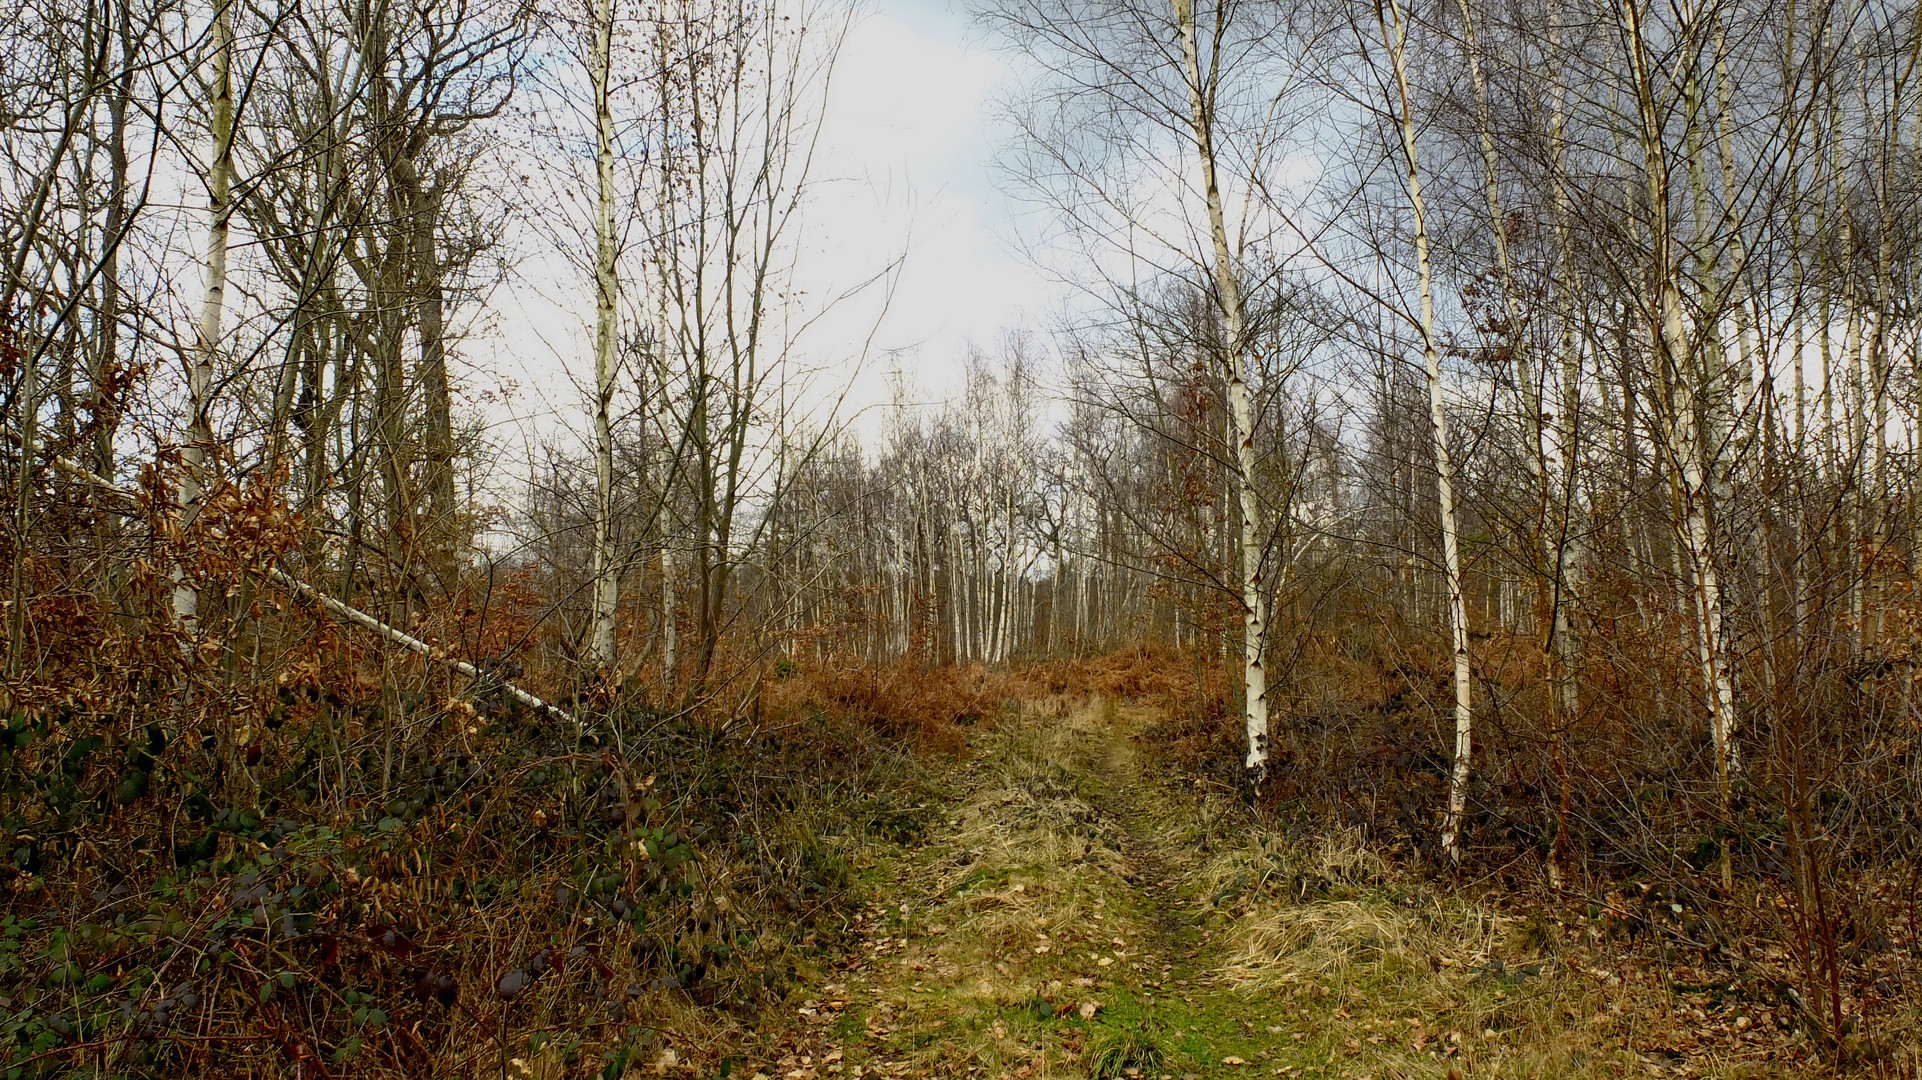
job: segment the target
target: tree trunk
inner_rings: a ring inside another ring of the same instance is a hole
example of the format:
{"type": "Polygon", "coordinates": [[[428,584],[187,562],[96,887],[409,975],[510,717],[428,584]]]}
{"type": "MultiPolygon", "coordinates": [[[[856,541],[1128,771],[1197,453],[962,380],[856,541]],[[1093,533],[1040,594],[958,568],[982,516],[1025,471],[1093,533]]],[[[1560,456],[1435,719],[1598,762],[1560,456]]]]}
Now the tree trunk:
{"type": "MultiPolygon", "coordinates": [[[[214,73],[210,111],[211,162],[208,169],[209,215],[204,289],[193,354],[188,371],[189,415],[181,481],[176,496],[182,532],[191,528],[200,511],[213,447],[210,413],[215,364],[220,337],[226,285],[234,124],[232,73],[234,38],[229,0],[220,0],[213,25],[214,73]]],[[[184,564],[176,560],[173,569],[173,607],[176,623],[189,633],[199,630],[201,597],[184,564]]]]}
{"type": "Polygon", "coordinates": [[[1453,655],[1455,745],[1442,833],[1442,849],[1452,862],[1459,864],[1473,745],[1472,692],[1467,614],[1462,577],[1453,488],[1454,469],[1449,445],[1438,347],[1435,339],[1431,272],[1425,203],[1422,194],[1406,64],[1407,23],[1401,8],[1392,0],[1377,7],[1378,20],[1392,70],[1398,102],[1397,117],[1406,186],[1414,227],[1414,242],[1419,296],[1418,329],[1422,344],[1429,405],[1443,551],[1443,570],[1453,655]]]}
{"type": "MultiPolygon", "coordinates": [[[[1660,438],[1674,512],[1677,551],[1694,626],[1696,658],[1709,718],[1719,795],[1724,816],[1729,812],[1733,776],[1739,771],[1733,687],[1728,668],[1723,621],[1723,600],[1712,536],[1711,503],[1717,496],[1711,473],[1716,463],[1704,459],[1704,416],[1718,380],[1700,371],[1702,361],[1691,341],[1678,279],[1682,271],[1675,249],[1667,183],[1668,162],[1663,143],[1662,115],[1644,50],[1638,0],[1621,6],[1631,72],[1637,93],[1646,195],[1652,214],[1651,286],[1655,292],[1656,400],[1661,410],[1660,438]]],[[[1726,881],[1733,872],[1725,855],[1722,872],[1726,881]]],[[[1697,332],[1715,334],[1713,325],[1697,332]]]]}
{"type": "Polygon", "coordinates": [[[1239,509],[1238,549],[1243,622],[1244,719],[1247,747],[1245,766],[1259,781],[1265,774],[1270,738],[1264,654],[1267,614],[1262,578],[1255,476],[1256,466],[1252,409],[1244,370],[1248,343],[1240,285],[1226,227],[1223,200],[1217,180],[1213,125],[1213,66],[1203,81],[1193,0],[1172,0],[1190,106],[1188,125],[1201,171],[1212,242],[1211,272],[1225,337],[1221,360],[1228,399],[1234,454],[1230,481],[1239,509]]]}
{"type": "Polygon", "coordinates": [[[618,287],[614,251],[612,116],[609,98],[614,0],[596,0],[592,69],[596,142],[597,195],[596,216],[595,436],[596,492],[591,560],[593,599],[591,656],[596,665],[611,675],[616,669],[616,613],[619,585],[612,543],[614,506],[613,443],[611,414],[615,380],[616,306],[618,287]]]}

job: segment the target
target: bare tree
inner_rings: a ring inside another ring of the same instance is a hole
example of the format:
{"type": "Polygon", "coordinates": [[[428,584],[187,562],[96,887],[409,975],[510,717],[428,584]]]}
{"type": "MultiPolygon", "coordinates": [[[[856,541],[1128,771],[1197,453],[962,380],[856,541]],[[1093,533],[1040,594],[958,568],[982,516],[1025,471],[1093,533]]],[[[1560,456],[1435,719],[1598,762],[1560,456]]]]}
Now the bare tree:
{"type": "Polygon", "coordinates": [[[1261,498],[1262,438],[1248,380],[1264,362],[1245,298],[1286,276],[1288,245],[1277,241],[1287,215],[1257,195],[1288,190],[1275,174],[1301,110],[1286,22],[1272,6],[1231,1],[1203,5],[1177,0],[1167,10],[1126,1],[1015,0],[990,9],[987,16],[1013,47],[1040,62],[1058,93],[1023,106],[1021,143],[1009,164],[1015,178],[1051,210],[1078,245],[1101,290],[1091,299],[1123,313],[1144,294],[1133,284],[1145,277],[1185,281],[1207,298],[1211,328],[1201,341],[1226,399],[1224,474],[1233,518],[1234,584],[1241,626],[1239,670],[1249,772],[1261,775],[1270,751],[1267,659],[1272,572],[1291,556],[1272,547],[1288,511],[1261,498]]]}

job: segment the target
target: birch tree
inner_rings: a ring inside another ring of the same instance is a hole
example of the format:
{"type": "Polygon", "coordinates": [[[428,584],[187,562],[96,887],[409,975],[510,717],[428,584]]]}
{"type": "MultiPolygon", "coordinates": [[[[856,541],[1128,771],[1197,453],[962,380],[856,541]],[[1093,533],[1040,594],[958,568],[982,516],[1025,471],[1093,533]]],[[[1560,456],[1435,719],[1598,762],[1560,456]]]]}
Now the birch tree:
{"type": "Polygon", "coordinates": [[[595,205],[595,273],[596,317],[594,333],[594,367],[595,495],[592,561],[593,599],[592,656],[599,666],[612,674],[616,669],[618,579],[612,532],[614,516],[614,448],[612,414],[616,375],[615,360],[619,282],[616,267],[613,112],[609,94],[613,60],[614,0],[596,0],[593,23],[594,41],[590,63],[595,131],[596,190],[595,205]]]}
{"type": "MultiPolygon", "coordinates": [[[[204,173],[208,200],[208,218],[204,254],[204,286],[187,375],[188,411],[181,477],[176,487],[180,529],[184,535],[198,516],[215,446],[211,421],[212,398],[226,292],[235,117],[233,80],[234,40],[232,0],[220,0],[214,10],[210,38],[212,74],[208,90],[209,162],[204,173]]],[[[198,629],[200,598],[190,567],[178,562],[174,566],[173,612],[177,624],[190,635],[198,629]]]]}
{"type": "Polygon", "coordinates": [[[1224,394],[1222,477],[1233,522],[1231,591],[1238,608],[1240,705],[1248,771],[1259,779],[1270,755],[1268,653],[1273,573],[1291,554],[1276,548],[1288,511],[1261,495],[1264,448],[1250,374],[1258,370],[1289,371],[1293,360],[1265,358],[1246,302],[1252,292],[1280,294],[1291,269],[1280,216],[1257,193],[1280,197],[1289,187],[1275,172],[1307,107],[1297,99],[1299,43],[1289,38],[1283,17],[1270,6],[1233,0],[1204,4],[1175,0],[1166,8],[1128,0],[1008,0],[987,16],[1012,47],[1039,61],[1058,97],[1025,103],[1016,116],[1023,130],[1007,166],[1078,244],[1078,269],[1100,285],[1109,320],[1134,308],[1149,290],[1179,281],[1206,297],[1208,332],[1197,339],[1224,394]]]}
{"type": "MultiPolygon", "coordinates": [[[[1258,775],[1265,767],[1269,749],[1267,680],[1265,666],[1267,614],[1260,545],[1260,509],[1255,494],[1255,436],[1246,378],[1248,335],[1237,270],[1229,241],[1217,164],[1212,103],[1219,93],[1220,54],[1212,56],[1204,77],[1193,0],[1172,0],[1189,100],[1188,121],[1206,208],[1211,246],[1210,274],[1214,287],[1214,299],[1223,321],[1223,363],[1234,452],[1231,485],[1240,516],[1237,544],[1243,614],[1243,689],[1247,752],[1245,767],[1258,775]]],[[[1220,42],[1222,35],[1216,31],[1210,41],[1220,42]]],[[[1223,8],[1213,9],[1219,19],[1223,8]]]]}
{"type": "Polygon", "coordinates": [[[1377,0],[1376,23],[1392,80],[1388,108],[1398,141],[1406,195],[1411,216],[1417,291],[1416,329],[1420,340],[1427,390],[1442,546],[1442,568],[1453,661],[1454,743],[1441,841],[1444,854],[1457,865],[1462,861],[1461,839],[1466,817],[1473,748],[1472,680],[1467,606],[1464,591],[1454,489],[1455,471],[1449,443],[1446,402],[1436,334],[1427,209],[1422,190],[1421,168],[1409,78],[1408,48],[1410,26],[1407,13],[1396,0],[1377,0]]]}

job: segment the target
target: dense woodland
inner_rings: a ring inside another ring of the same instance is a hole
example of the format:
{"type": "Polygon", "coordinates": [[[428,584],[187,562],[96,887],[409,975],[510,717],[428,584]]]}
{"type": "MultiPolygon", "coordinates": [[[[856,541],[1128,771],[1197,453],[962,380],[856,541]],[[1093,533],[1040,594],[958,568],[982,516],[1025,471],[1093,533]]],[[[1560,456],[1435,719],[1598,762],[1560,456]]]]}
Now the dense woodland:
{"type": "Polygon", "coordinates": [[[1308,0],[996,0],[978,25],[1030,75],[1006,107],[1001,166],[1042,262],[1076,291],[1060,318],[980,344],[956,393],[935,405],[906,361],[871,426],[842,405],[858,343],[818,340],[804,254],[827,87],[855,12],[810,0],[27,0],[0,37],[0,465],[7,580],[0,742],[0,1064],[10,1076],[479,1075],[538,1034],[615,1078],[659,1043],[658,997],[748,1016],[780,996],[847,880],[813,832],[826,820],[889,830],[903,754],[945,752],[1002,706],[1002,672],[1055,691],[1090,689],[1093,658],[1125,654],[1168,711],[1166,761],[1302,832],[1349,826],[1424,871],[1541,889],[1570,904],[1616,892],[1686,899],[1694,943],[1759,935],[1794,957],[1809,1023],[1833,1037],[1913,991],[1863,974],[1915,908],[1922,771],[1916,645],[1922,626],[1922,7],[1874,0],[1308,0]],[[506,396],[461,359],[490,331],[500,284],[533,274],[579,304],[578,407],[532,454],[494,435],[506,396]]]}

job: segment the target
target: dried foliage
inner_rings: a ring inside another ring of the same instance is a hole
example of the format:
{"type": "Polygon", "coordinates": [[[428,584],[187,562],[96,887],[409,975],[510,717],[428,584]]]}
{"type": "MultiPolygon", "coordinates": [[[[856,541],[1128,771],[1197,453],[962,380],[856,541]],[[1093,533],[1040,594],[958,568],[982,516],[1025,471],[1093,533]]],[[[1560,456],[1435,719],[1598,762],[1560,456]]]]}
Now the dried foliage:
{"type": "MultiPolygon", "coordinates": [[[[673,711],[576,693],[591,733],[521,708],[487,679],[476,685],[260,585],[245,572],[301,547],[299,523],[260,485],[216,489],[190,535],[162,534],[195,555],[205,595],[220,597],[197,637],[178,633],[167,614],[167,558],[156,549],[120,585],[130,607],[112,611],[71,587],[76,569],[21,557],[24,661],[6,681],[0,740],[0,823],[6,837],[5,915],[0,917],[0,1067],[10,1076],[178,1076],[623,1075],[673,1049],[711,1062],[745,1038],[837,933],[852,877],[834,835],[911,835],[916,815],[897,805],[912,751],[956,747],[955,726],[993,710],[975,677],[786,669],[771,678],[756,728],[709,707],[673,711]]],[[[561,671],[519,669],[538,600],[521,575],[416,610],[415,629],[550,695],[567,691],[561,671]]]]}

